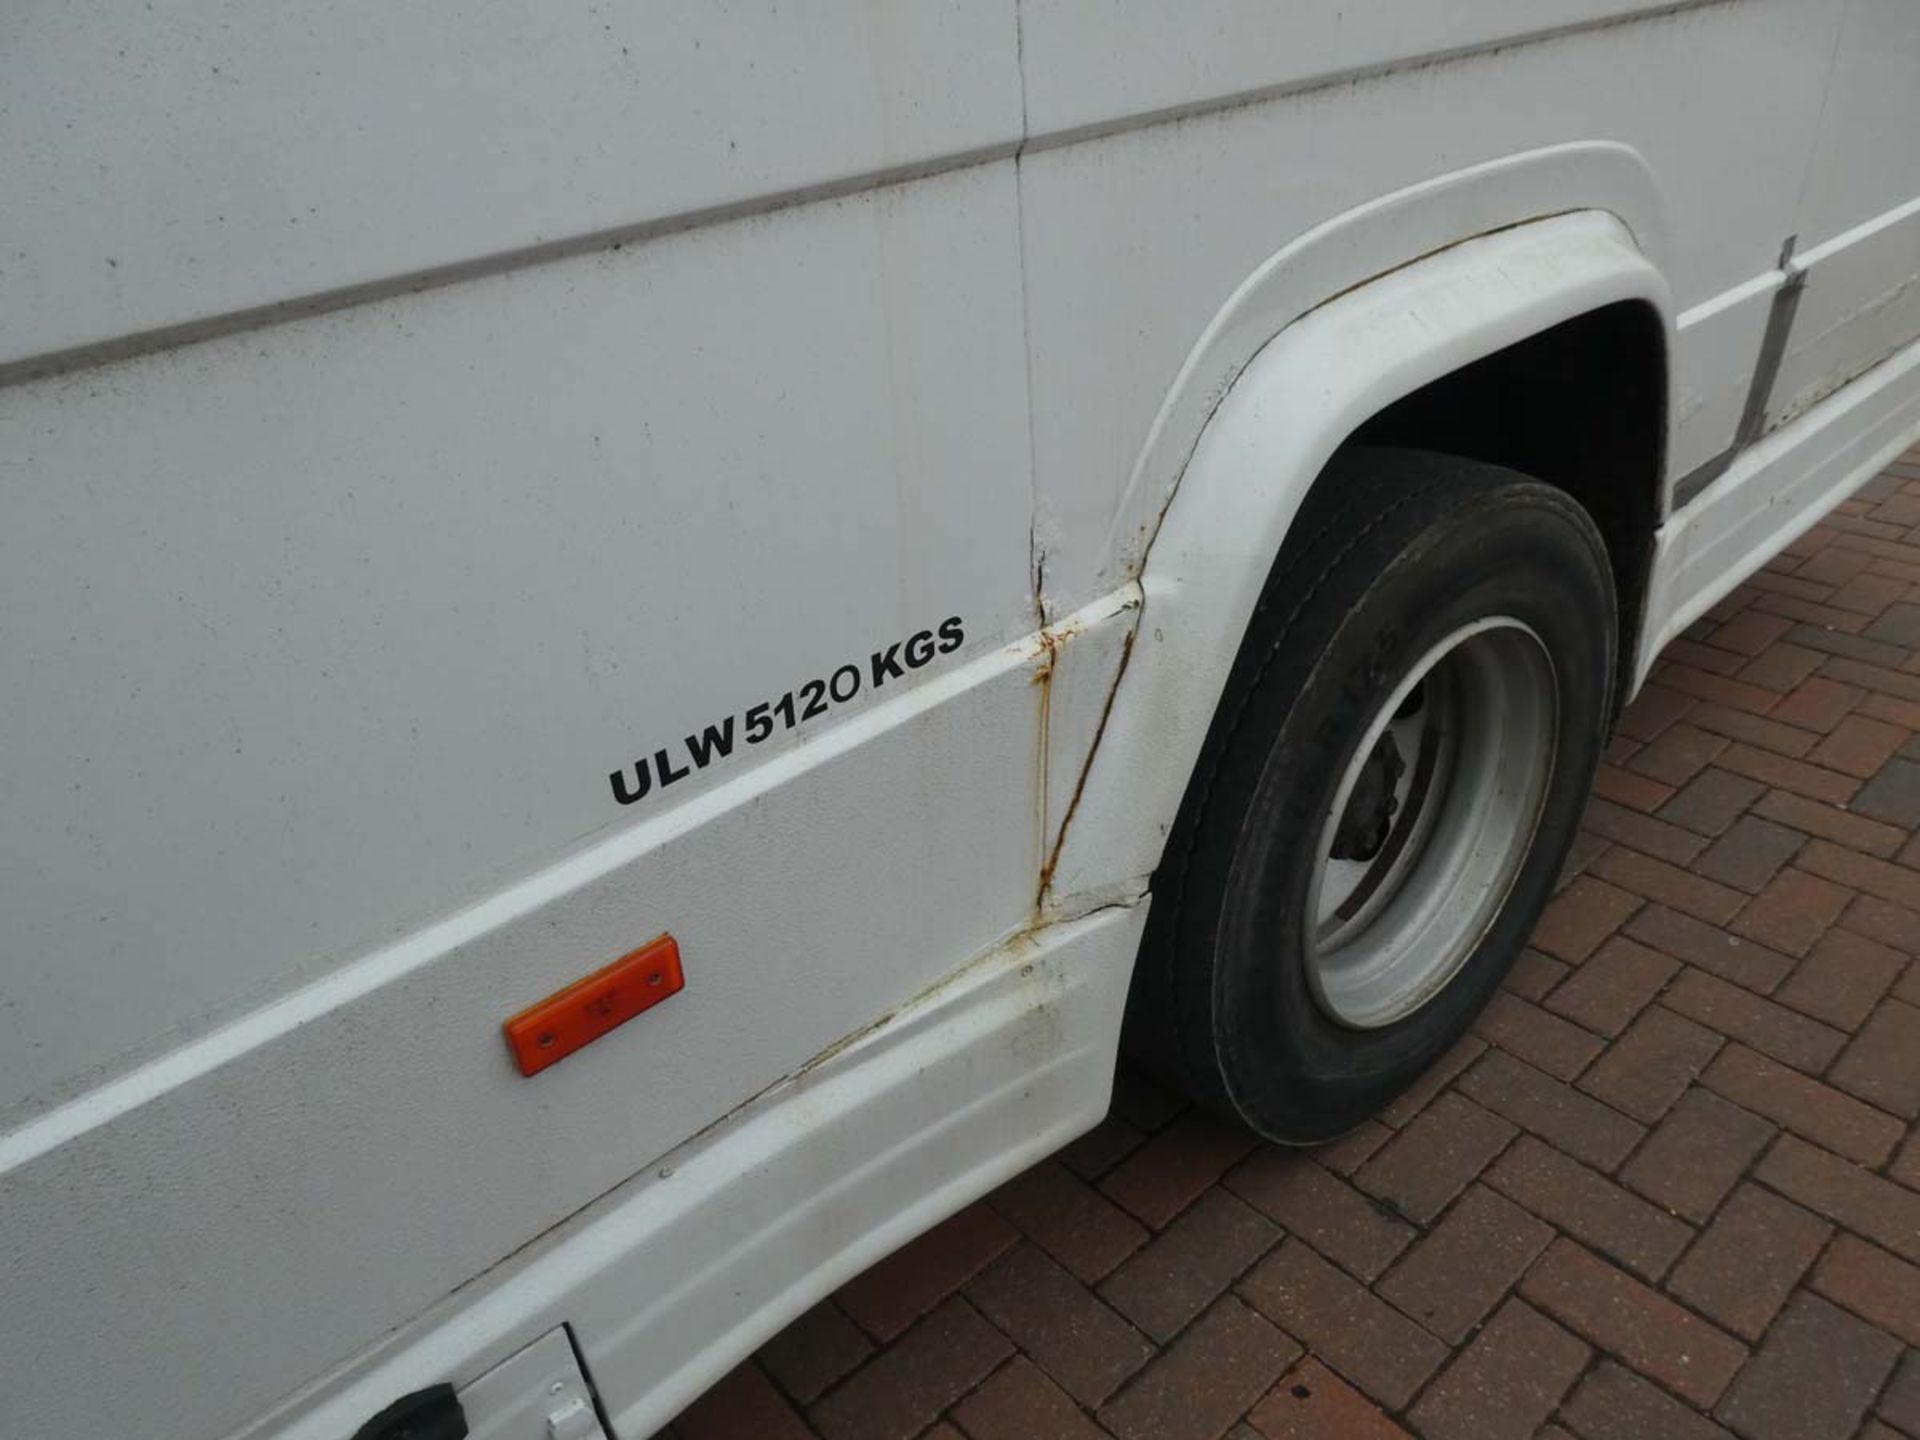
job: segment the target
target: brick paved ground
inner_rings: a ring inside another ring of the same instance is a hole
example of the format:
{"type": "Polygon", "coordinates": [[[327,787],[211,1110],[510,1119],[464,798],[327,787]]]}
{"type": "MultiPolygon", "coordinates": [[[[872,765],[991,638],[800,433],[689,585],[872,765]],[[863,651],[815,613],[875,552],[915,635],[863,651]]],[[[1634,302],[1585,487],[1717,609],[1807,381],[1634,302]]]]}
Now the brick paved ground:
{"type": "Polygon", "coordinates": [[[1562,891],[1477,1031],[1415,1090],[1349,1138],[1311,1153],[1274,1150],[1123,1075],[1111,1117],[1096,1131],[879,1265],[790,1327],[674,1424],[680,1440],[907,1440],[1238,1439],[1425,1436],[1429,1440],[1705,1440],[1731,1432],[1757,1440],[1920,1437],[1920,868],[1920,450],[1914,450],[1673,645],[1619,728],[1562,891]]]}

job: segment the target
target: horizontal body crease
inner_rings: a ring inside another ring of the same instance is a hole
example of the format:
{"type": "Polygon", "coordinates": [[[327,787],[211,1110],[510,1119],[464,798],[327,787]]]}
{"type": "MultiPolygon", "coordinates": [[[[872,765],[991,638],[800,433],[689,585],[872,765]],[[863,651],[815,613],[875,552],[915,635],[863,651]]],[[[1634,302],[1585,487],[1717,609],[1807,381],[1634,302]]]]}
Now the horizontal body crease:
{"type": "Polygon", "coordinates": [[[1674,0],[1670,4],[1515,33],[1452,48],[1321,73],[1276,84],[1015,139],[748,198],[463,259],[0,362],[0,389],[484,278],[733,221],[936,177],[952,172],[1304,94],[1595,31],[1662,18],[1697,9],[1732,4],[1736,0],[1674,0]]]}

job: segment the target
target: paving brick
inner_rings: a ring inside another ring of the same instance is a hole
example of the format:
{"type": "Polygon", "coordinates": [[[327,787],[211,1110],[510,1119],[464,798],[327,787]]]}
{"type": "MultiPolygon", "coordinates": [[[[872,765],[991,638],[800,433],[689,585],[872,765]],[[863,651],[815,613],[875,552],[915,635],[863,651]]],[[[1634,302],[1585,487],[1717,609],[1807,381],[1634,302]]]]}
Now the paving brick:
{"type": "Polygon", "coordinates": [[[1736,1335],[1757,1342],[1833,1232],[1830,1225],[1798,1206],[1758,1186],[1742,1185],[1677,1266],[1667,1286],[1671,1292],[1736,1335]]]}
{"type": "Polygon", "coordinates": [[[1663,665],[1660,674],[1661,684],[1706,701],[1764,716],[1773,706],[1778,698],[1775,694],[1758,686],[1750,685],[1683,664],[1663,665]]]}
{"type": "Polygon", "coordinates": [[[1842,1032],[1782,1005],[1691,967],[1662,995],[1663,1006],[1786,1064],[1811,1073],[1819,1073],[1839,1053],[1847,1038],[1842,1032]]]}
{"type": "Polygon", "coordinates": [[[1841,928],[1877,941],[1910,956],[1920,955],[1920,915],[1906,907],[1871,896],[1856,897],[1838,921],[1841,928]]]}
{"type": "Polygon", "coordinates": [[[1376,1286],[1377,1292],[1436,1335],[1457,1346],[1487,1315],[1554,1236],[1550,1227],[1496,1192],[1478,1185],[1472,1187],[1425,1238],[1401,1258],[1376,1286]]]}
{"type": "MultiPolygon", "coordinates": [[[[1826,628],[1816,623],[1803,623],[1795,626],[1789,633],[1789,639],[1805,648],[1816,649],[1828,654],[1896,668],[1905,657],[1905,652],[1899,647],[1868,638],[1862,633],[1826,628]]],[[[1825,683],[1851,692],[1856,703],[1864,707],[1866,693],[1852,686],[1838,686],[1838,682],[1829,681],[1825,683]]]]}
{"type": "Polygon", "coordinates": [[[1527,1136],[1512,1148],[1488,1174],[1487,1183],[1538,1216],[1649,1281],[1658,1279],[1693,1238],[1690,1227],[1551,1147],[1527,1136]]]}
{"type": "Polygon", "coordinates": [[[1681,721],[1667,728],[1660,736],[1644,745],[1630,763],[1628,769],[1676,788],[1686,783],[1713,761],[1729,742],[1726,738],[1681,721]]]}
{"type": "Polygon", "coordinates": [[[1702,1082],[1727,1099],[1837,1153],[1867,1165],[1880,1165],[1901,1138],[1903,1128],[1896,1118],[1734,1042],[1726,1047],[1704,1074],[1702,1082]]]}
{"type": "MultiPolygon", "coordinates": [[[[1579,1086],[1618,1111],[1649,1125],[1659,1120],[1712,1059],[1722,1044],[1721,1036],[1658,1005],[1648,1008],[1585,1075],[1579,1086]]],[[[1606,1169],[1612,1164],[1581,1155],[1606,1169]]]]}
{"type": "Polygon", "coordinates": [[[1056,1157],[1074,1174],[1091,1183],[1107,1172],[1145,1139],[1144,1133],[1126,1121],[1110,1114],[1095,1128],[1063,1148],[1056,1157]]]}
{"type": "Polygon", "coordinates": [[[1521,1281],[1520,1294],[1598,1347],[1614,1355],[1634,1369],[1703,1407],[1714,1403],[1746,1358],[1746,1348],[1738,1341],[1567,1239],[1556,1241],[1521,1281]]]}
{"type": "Polygon", "coordinates": [[[1630,1151],[1644,1133],[1641,1127],[1620,1113],[1496,1049],[1488,1054],[1458,1082],[1460,1090],[1487,1108],[1599,1168],[1611,1169],[1630,1151]]]}
{"type": "Polygon", "coordinates": [[[1834,930],[1820,940],[1774,997],[1802,1013],[1851,1031],[1861,1024],[1905,968],[1906,958],[1888,947],[1840,928],[1834,930]]]}
{"type": "Polygon", "coordinates": [[[1793,1136],[1783,1136],[1756,1168],[1756,1178],[1809,1209],[1916,1263],[1920,1263],[1920,1194],[1793,1136]]]}
{"type": "MultiPolygon", "coordinates": [[[[1585,1030],[1510,994],[1497,994],[1474,1022],[1475,1032],[1514,1055],[1565,1081],[1577,1076],[1603,1047],[1603,1043],[1585,1030]]],[[[1619,943],[1617,936],[1607,944],[1619,943]]]]}
{"type": "Polygon", "coordinates": [[[1611,1108],[1499,1050],[1491,1050],[1459,1082],[1459,1089],[1485,1107],[1600,1169],[1613,1169],[1642,1136],[1642,1127],[1611,1108]]]}
{"type": "Polygon", "coordinates": [[[1829,1073],[1833,1084],[1877,1107],[1912,1120],[1920,1117],[1920,1010],[1889,996],[1878,1007],[1829,1073]]]}
{"type": "Polygon", "coordinates": [[[1714,924],[1724,924],[1747,902],[1745,894],[1623,847],[1615,847],[1592,866],[1592,874],[1629,892],[1714,924]]]}
{"type": "Polygon", "coordinates": [[[1858,686],[1863,689],[1910,701],[1920,700],[1920,679],[1897,670],[1836,656],[1826,664],[1825,673],[1833,679],[1858,686]]]}
{"type": "Polygon", "coordinates": [[[1092,1283],[1106,1275],[1148,1238],[1142,1226],[1056,1162],[1050,1161],[1037,1165],[995,1191],[990,1200],[996,1210],[1084,1282],[1092,1283]]]}
{"type": "Polygon", "coordinates": [[[1911,1189],[1920,1191],[1920,1128],[1910,1131],[1907,1139],[1886,1169],[1886,1173],[1890,1178],[1911,1189]]]}
{"type": "Polygon", "coordinates": [[[1741,774],[1771,787],[1782,789],[1816,800],[1834,804],[1845,804],[1859,788],[1859,782],[1853,777],[1745,744],[1735,742],[1720,756],[1718,762],[1721,768],[1741,774]]]}
{"type": "Polygon", "coordinates": [[[1837,586],[1846,583],[1867,569],[1871,562],[1872,556],[1865,552],[1835,548],[1830,545],[1820,549],[1803,563],[1796,573],[1803,580],[1830,586],[1837,586]]]}
{"type": "Polygon", "coordinates": [[[1906,533],[1901,527],[1882,525],[1859,518],[1857,512],[1859,507],[1850,501],[1845,502],[1827,517],[1825,522],[1843,536],[1873,537],[1872,541],[1863,541],[1851,547],[1873,554],[1883,553],[1880,546],[1884,545],[1894,550],[1902,549],[1896,542],[1906,533]]]}
{"type": "Polygon", "coordinates": [[[967,1299],[1076,1399],[1091,1406],[1102,1403],[1152,1356],[1152,1346],[1129,1324],[1032,1245],[1022,1245],[995,1263],[966,1289],[967,1299]]]}
{"type": "Polygon", "coordinates": [[[1771,1123],[1698,1086],[1689,1089],[1620,1172],[1623,1183],[1673,1213],[1699,1223],[1709,1218],[1777,1131],[1771,1123]]]}
{"type": "MultiPolygon", "coordinates": [[[[1701,728],[1723,735],[1743,746],[1796,760],[1808,752],[1820,737],[1815,733],[1781,721],[1720,705],[1701,703],[1691,712],[1690,719],[1701,728]]],[[[1736,773],[1732,767],[1720,766],[1726,773],[1736,773]]]]}
{"type": "MultiPolygon", "coordinates": [[[[1817,571],[1832,563],[1835,558],[1832,552],[1839,547],[1828,547],[1824,552],[1797,561],[1781,556],[1769,562],[1756,574],[1748,578],[1746,584],[1768,593],[1776,592],[1806,597],[1829,597],[1841,582],[1823,576],[1818,579],[1793,573],[1810,565],[1817,571]]],[[[1837,508],[1823,523],[1831,526],[1841,511],[1837,508]]],[[[1869,564],[1872,557],[1865,555],[1869,564]]]]}
{"type": "Polygon", "coordinates": [[[1838,608],[1876,616],[1905,595],[1908,587],[1904,582],[1888,577],[1863,573],[1847,583],[1829,599],[1828,603],[1838,608]]]}
{"type": "Polygon", "coordinates": [[[1155,1230],[1162,1227],[1253,1148],[1256,1138],[1244,1129],[1195,1110],[1181,1116],[1144,1143],[1100,1182],[1101,1191],[1155,1230]]]}
{"type": "Polygon", "coordinates": [[[1413,1228],[1386,1214],[1353,1187],[1302,1156],[1269,1147],[1256,1152],[1227,1176],[1227,1186],[1254,1208],[1356,1274],[1370,1280],[1378,1276],[1413,1238],[1413,1228]]]}
{"type": "MultiPolygon", "coordinates": [[[[1585,830],[1612,842],[1622,844],[1670,863],[1688,865],[1697,857],[1706,844],[1702,836],[1667,820],[1619,805],[1596,796],[1591,799],[1582,821],[1585,830]]],[[[1662,807],[1663,811],[1680,802],[1681,795],[1677,794],[1662,807]]]]}
{"type": "Polygon", "coordinates": [[[1886,722],[1854,713],[1841,720],[1832,730],[1805,758],[1810,762],[1861,779],[1871,777],[1887,763],[1907,738],[1906,730],[1886,722]]]}
{"type": "Polygon", "coordinates": [[[1861,1318],[1915,1346],[1920,1346],[1920,1268],[1853,1236],[1841,1234],[1823,1256],[1811,1282],[1815,1290],[1861,1318]]]}
{"type": "Polygon", "coordinates": [[[1469,1034],[1456,1043],[1419,1079],[1381,1112],[1380,1118],[1388,1125],[1397,1128],[1404,1126],[1430,1101],[1485,1052],[1488,1044],[1478,1037],[1469,1034]]]}
{"type": "MultiPolygon", "coordinates": [[[[1751,778],[1710,766],[1676,793],[1658,812],[1659,819],[1706,836],[1720,835],[1743,813],[1767,792],[1767,787],[1751,778]]],[[[1656,854],[1661,853],[1641,845],[1636,847],[1656,854]]],[[[1675,859],[1671,854],[1661,858],[1675,859]]]]}
{"type": "Polygon", "coordinates": [[[1347,1179],[1396,1133],[1379,1121],[1367,1120],[1344,1136],[1316,1147],[1311,1152],[1312,1158],[1325,1168],[1347,1179]]]}
{"type": "Polygon", "coordinates": [[[1104,1433],[1081,1413],[1079,1406],[1024,1357],[1017,1356],[970,1395],[954,1410],[954,1418],[970,1440],[1102,1440],[1104,1433]]]}
{"type": "Polygon", "coordinates": [[[1868,617],[1820,603],[1783,595],[1762,593],[1754,599],[1753,608],[1762,612],[1780,615],[1801,622],[1803,626],[1817,626],[1829,631],[1856,633],[1866,627],[1868,617]]]}
{"type": "Polygon", "coordinates": [[[1018,1241],[1018,1233],[1003,1219],[985,1204],[973,1204],[930,1229],[843,1286],[838,1295],[841,1308],[869,1334],[882,1341],[891,1340],[1018,1241]]]}
{"type": "MultiPolygon", "coordinates": [[[[1851,800],[1849,808],[1857,814],[1910,831],[1920,824],[1920,764],[1897,756],[1888,760],[1851,800]]],[[[1835,836],[1837,840],[1846,843],[1843,837],[1835,836]]]]}
{"type": "MultiPolygon", "coordinates": [[[[1750,574],[1744,584],[1760,592],[1755,599],[1755,605],[1773,597],[1790,597],[1811,605],[1819,603],[1834,593],[1834,587],[1812,582],[1785,572],[1780,564],[1770,563],[1759,570],[1759,574],[1750,574]]],[[[1833,611],[1837,614],[1854,614],[1850,611],[1833,611]]]]}
{"type": "Polygon", "coordinates": [[[1512,1124],[1451,1092],[1440,1096],[1354,1175],[1357,1186],[1418,1223],[1430,1222],[1507,1144],[1517,1132],[1512,1124]]]}
{"type": "Polygon", "coordinates": [[[1290,1237],[1241,1283],[1241,1293],[1255,1308],[1310,1347],[1312,1353],[1389,1409],[1400,1409],[1445,1359],[1448,1351],[1440,1341],[1315,1254],[1310,1248],[1290,1237]]]}
{"type": "Polygon", "coordinates": [[[1827,803],[1813,801],[1786,791],[1768,790],[1754,805],[1753,813],[1759,817],[1797,831],[1827,839],[1848,848],[1887,858],[1896,854],[1906,839],[1904,830],[1858,814],[1858,796],[1849,811],[1827,803]]]}
{"type": "MultiPolygon", "coordinates": [[[[1868,518],[1904,527],[1912,526],[1920,522],[1920,500],[1908,494],[1894,494],[1875,504],[1868,513],[1868,518]]],[[[1902,608],[1897,606],[1888,607],[1890,611],[1902,608]]],[[[1880,570],[1876,564],[1876,574],[1880,570]]]]}
{"type": "Polygon", "coordinates": [[[1617,729],[1622,733],[1642,741],[1652,741],[1669,726],[1686,714],[1697,702],[1690,696],[1656,683],[1648,683],[1620,715],[1617,729]]]}
{"type": "Polygon", "coordinates": [[[1804,1293],[1793,1300],[1715,1414],[1750,1440],[1844,1440],[1853,1434],[1900,1354],[1898,1342],[1818,1298],[1804,1293]]]}
{"type": "Polygon", "coordinates": [[[859,1328],[830,1301],[819,1302],[761,1347],[757,1359],[783,1390],[802,1404],[809,1404],[865,1360],[873,1348],[859,1328]]]}
{"type": "Polygon", "coordinates": [[[1910,1350],[1900,1364],[1893,1379],[1884,1389],[1876,1408],[1886,1420],[1908,1436],[1920,1435],[1920,1350],[1910,1350]]]}
{"type": "Polygon", "coordinates": [[[1617,1036],[1681,968],[1676,960],[1617,934],[1559,985],[1545,1001],[1546,1008],[1605,1036],[1617,1036]]]}
{"type": "Polygon", "coordinates": [[[906,1440],[924,1430],[945,1408],[974,1387],[1011,1354],[1011,1344],[960,1297],[953,1297],[913,1325],[896,1343],[864,1366],[812,1408],[809,1419],[826,1440],[906,1440]]]}
{"type": "Polygon", "coordinates": [[[1391,1421],[1362,1394],[1310,1356],[1302,1360],[1282,1378],[1247,1417],[1253,1429],[1268,1440],[1411,1440],[1407,1432],[1391,1421]]]}
{"type": "Polygon", "coordinates": [[[1216,1188],[1200,1198],[1160,1235],[1122,1265],[1101,1287],[1100,1294],[1121,1314],[1161,1344],[1169,1340],[1280,1239],[1279,1229],[1232,1194],[1216,1188]]]}
{"type": "Polygon", "coordinates": [[[1790,691],[1814,674],[1826,657],[1820,652],[1781,641],[1736,672],[1736,677],[1744,682],[1782,693],[1790,691]]]}
{"type": "Polygon", "coordinates": [[[814,1440],[814,1433],[751,1360],[730,1371],[676,1419],[673,1433],[681,1440],[779,1440],[814,1440]]]}
{"type": "Polygon", "coordinates": [[[1214,1440],[1263,1395],[1301,1353],[1299,1345],[1233,1296],[1224,1296],[1120,1395],[1097,1414],[1102,1425],[1120,1440],[1214,1440]]]}
{"type": "Polygon", "coordinates": [[[1650,906],[1635,916],[1624,932],[1636,941],[1763,994],[1770,994],[1795,966],[1793,958],[1767,946],[1709,926],[1664,907],[1650,906]]]}
{"type": "MultiPolygon", "coordinates": [[[[1904,602],[1896,602],[1888,607],[1885,613],[1862,633],[1867,639],[1881,642],[1892,648],[1911,650],[1920,648],[1920,605],[1904,602]]],[[[1839,554],[1858,553],[1854,552],[1833,552],[1839,554]]]]}
{"type": "Polygon", "coordinates": [[[1782,618],[1748,610],[1715,628],[1710,642],[1717,647],[1750,657],[1758,656],[1776,641],[1782,639],[1792,628],[1791,623],[1782,618]]]}
{"type": "Polygon", "coordinates": [[[1610,737],[1601,752],[1602,762],[1624,769],[1635,754],[1644,747],[1644,742],[1617,733],[1610,737]]]}
{"type": "Polygon", "coordinates": [[[1509,1300],[1461,1355],[1427,1389],[1410,1415],[1415,1428],[1428,1440],[1530,1440],[1585,1368],[1592,1353],[1584,1343],[1520,1300],[1509,1300]]]}
{"type": "Polygon", "coordinates": [[[1602,763],[1596,772],[1593,789],[1595,794],[1622,805],[1648,812],[1656,810],[1670,798],[1673,792],[1672,786],[1607,763],[1602,763]]]}
{"type": "MultiPolygon", "coordinates": [[[[1796,866],[1781,871],[1737,916],[1730,927],[1735,933],[1796,956],[1805,955],[1833,924],[1854,896],[1849,890],[1796,866]]],[[[1814,840],[1802,853],[1802,860],[1829,842],[1814,840]]]]}
{"type": "Polygon", "coordinates": [[[1729,1440],[1729,1432],[1615,1362],[1603,1359],[1586,1377],[1562,1411],[1562,1418],[1584,1440],[1729,1440]]]}
{"type": "Polygon", "coordinates": [[[1567,964],[1527,947],[1515,961],[1503,983],[1503,989],[1535,1002],[1540,1001],[1560,983],[1573,969],[1567,964]]]}
{"type": "Polygon", "coordinates": [[[1861,713],[1899,725],[1910,730],[1920,730],[1920,703],[1869,692],[1863,699],[1859,708],[1861,713]]]}
{"type": "Polygon", "coordinates": [[[1759,893],[1806,843],[1807,835],[1751,815],[1740,818],[1728,831],[1693,862],[1693,872],[1719,883],[1747,893],[1759,893]]]}
{"type": "Polygon", "coordinates": [[[1711,627],[1696,624],[1668,644],[1661,654],[1662,665],[1683,664],[1721,676],[1733,676],[1743,668],[1746,662],[1738,655],[1703,643],[1711,627]]]}
{"type": "Polygon", "coordinates": [[[1584,876],[1575,880],[1548,905],[1534,933],[1532,943],[1547,954],[1572,964],[1583,961],[1643,904],[1639,898],[1602,881],[1584,876]]]}
{"type": "Polygon", "coordinates": [[[1909,965],[1903,976],[1897,981],[1890,993],[1897,999],[1906,1004],[1920,1006],[1920,960],[1909,965]]]}

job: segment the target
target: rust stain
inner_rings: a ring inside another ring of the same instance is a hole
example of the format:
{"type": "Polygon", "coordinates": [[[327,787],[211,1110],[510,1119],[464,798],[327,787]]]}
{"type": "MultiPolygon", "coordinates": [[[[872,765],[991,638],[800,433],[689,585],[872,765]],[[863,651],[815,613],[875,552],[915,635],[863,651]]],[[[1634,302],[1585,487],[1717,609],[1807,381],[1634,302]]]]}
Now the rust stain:
{"type": "Polygon", "coordinates": [[[1065,629],[1057,631],[1042,626],[1037,635],[1036,665],[1029,683],[1038,689],[1037,742],[1035,808],[1035,855],[1045,855],[1047,843],[1047,806],[1053,681],[1059,658],[1071,634],[1065,629]]]}
{"type": "MultiPolygon", "coordinates": [[[[1122,636],[1122,653],[1112,681],[1084,764],[1081,769],[1055,841],[1041,868],[1035,900],[1036,917],[1043,912],[1071,824],[1083,794],[1129,664],[1138,629],[1138,620],[1122,636]]],[[[1045,738],[1044,731],[1042,742],[1044,752],[1045,738]]],[[[1044,810],[1044,786],[1042,806],[1044,810]]]]}

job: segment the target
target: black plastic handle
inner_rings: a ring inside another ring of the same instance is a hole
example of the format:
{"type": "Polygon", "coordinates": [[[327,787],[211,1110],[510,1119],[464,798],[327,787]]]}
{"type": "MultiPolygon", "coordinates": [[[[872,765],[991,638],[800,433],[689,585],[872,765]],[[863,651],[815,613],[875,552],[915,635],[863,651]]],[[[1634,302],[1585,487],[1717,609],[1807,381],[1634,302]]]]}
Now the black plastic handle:
{"type": "Polygon", "coordinates": [[[367,1421],[355,1434],[352,1440],[465,1440],[469,1433],[464,1412],[451,1384],[440,1383],[401,1397],[367,1421]]]}

